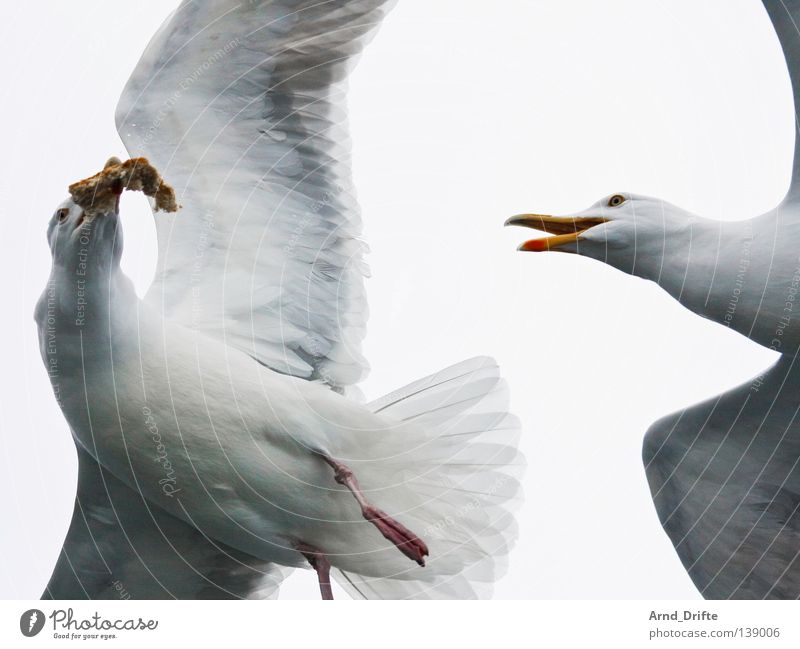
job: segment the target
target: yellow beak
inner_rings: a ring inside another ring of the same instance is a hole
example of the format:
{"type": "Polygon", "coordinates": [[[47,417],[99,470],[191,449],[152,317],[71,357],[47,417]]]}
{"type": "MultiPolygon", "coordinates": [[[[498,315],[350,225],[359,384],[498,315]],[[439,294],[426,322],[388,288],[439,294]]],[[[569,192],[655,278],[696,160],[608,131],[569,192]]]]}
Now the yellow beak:
{"type": "Polygon", "coordinates": [[[591,228],[606,222],[607,219],[596,217],[558,217],[536,214],[520,214],[510,218],[505,222],[506,226],[513,225],[526,227],[543,231],[554,236],[529,240],[520,245],[518,250],[523,251],[540,252],[552,250],[570,243],[574,243],[578,241],[582,233],[591,228]]]}

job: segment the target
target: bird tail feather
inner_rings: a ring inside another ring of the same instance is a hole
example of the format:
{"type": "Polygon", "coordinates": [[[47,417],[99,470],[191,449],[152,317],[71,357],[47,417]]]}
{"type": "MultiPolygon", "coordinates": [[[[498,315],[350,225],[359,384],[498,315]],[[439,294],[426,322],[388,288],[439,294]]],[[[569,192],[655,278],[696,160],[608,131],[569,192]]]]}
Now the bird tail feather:
{"type": "Polygon", "coordinates": [[[508,554],[518,533],[513,512],[521,500],[520,479],[526,464],[518,448],[520,428],[517,418],[508,413],[508,389],[493,358],[479,357],[463,362],[415,382],[368,405],[372,410],[397,426],[397,453],[380,463],[380,475],[373,478],[384,483],[389,474],[399,478],[395,498],[390,488],[379,495],[385,510],[395,516],[424,540],[431,551],[424,568],[403,564],[404,568],[388,576],[369,576],[342,569],[333,570],[338,583],[353,597],[368,599],[465,599],[491,596],[494,582],[505,573],[508,554]]]}

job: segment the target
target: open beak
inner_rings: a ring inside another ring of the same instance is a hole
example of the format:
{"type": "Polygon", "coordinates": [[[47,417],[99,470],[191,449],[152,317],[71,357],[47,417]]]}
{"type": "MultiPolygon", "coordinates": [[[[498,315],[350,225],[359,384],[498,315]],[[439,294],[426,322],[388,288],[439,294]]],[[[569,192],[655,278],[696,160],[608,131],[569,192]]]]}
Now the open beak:
{"type": "Polygon", "coordinates": [[[597,217],[558,217],[535,214],[520,214],[510,218],[505,222],[506,226],[512,225],[521,226],[543,231],[554,236],[528,240],[517,248],[521,251],[542,252],[556,249],[567,244],[575,243],[579,240],[582,233],[593,227],[605,223],[608,219],[597,217]]]}

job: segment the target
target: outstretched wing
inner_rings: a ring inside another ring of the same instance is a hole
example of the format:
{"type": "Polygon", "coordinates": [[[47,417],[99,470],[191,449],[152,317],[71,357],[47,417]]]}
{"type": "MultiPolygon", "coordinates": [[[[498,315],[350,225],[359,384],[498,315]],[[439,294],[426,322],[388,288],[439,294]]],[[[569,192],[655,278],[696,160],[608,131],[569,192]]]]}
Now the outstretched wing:
{"type": "Polygon", "coordinates": [[[800,0],[762,0],[779,39],[786,61],[792,85],[794,101],[795,127],[795,143],[792,178],[786,201],[800,201],[800,113],[800,48],[800,0]]]}
{"type": "Polygon", "coordinates": [[[783,356],[767,373],[716,398],[670,416],[654,424],[646,435],[643,456],[650,488],[660,520],[701,595],[711,599],[800,598],[800,422],[797,417],[800,406],[800,362],[783,356]]]}
{"type": "Polygon", "coordinates": [[[360,350],[367,318],[360,214],[353,188],[345,104],[346,78],[356,58],[394,0],[221,0],[217,2],[184,1],[152,40],[124,90],[117,111],[117,128],[131,155],[148,157],[175,188],[183,208],[176,215],[157,215],[159,254],[156,278],[147,298],[170,318],[224,339],[275,370],[341,387],[357,382],[368,368],[360,350]]]}
{"type": "Polygon", "coordinates": [[[99,465],[88,453],[78,446],[79,480],[72,521],[54,571],[43,595],[44,599],[199,599],[272,598],[277,596],[279,585],[290,569],[265,562],[205,537],[201,532],[150,503],[99,465]]]}

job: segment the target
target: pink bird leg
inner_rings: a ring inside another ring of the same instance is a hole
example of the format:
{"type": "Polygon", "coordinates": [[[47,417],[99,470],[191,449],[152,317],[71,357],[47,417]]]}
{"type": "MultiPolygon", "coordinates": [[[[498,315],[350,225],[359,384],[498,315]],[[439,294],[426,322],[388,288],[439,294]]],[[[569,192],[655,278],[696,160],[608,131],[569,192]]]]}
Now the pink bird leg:
{"type": "Polygon", "coordinates": [[[334,469],[336,482],[346,487],[351,491],[361,508],[363,517],[377,528],[385,538],[391,542],[406,556],[421,566],[425,566],[425,556],[430,555],[425,543],[406,527],[378,508],[370,504],[365,498],[351,469],[342,463],[330,457],[322,456],[325,461],[334,469]]]}

